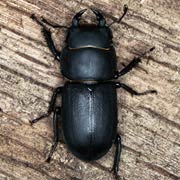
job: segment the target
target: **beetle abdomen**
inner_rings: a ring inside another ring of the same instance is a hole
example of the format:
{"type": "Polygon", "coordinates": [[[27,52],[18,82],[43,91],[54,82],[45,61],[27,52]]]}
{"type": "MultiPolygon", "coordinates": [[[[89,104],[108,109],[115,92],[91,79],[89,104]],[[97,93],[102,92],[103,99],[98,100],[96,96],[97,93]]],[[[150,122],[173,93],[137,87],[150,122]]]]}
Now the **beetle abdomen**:
{"type": "Polygon", "coordinates": [[[67,145],[74,155],[84,160],[95,160],[101,157],[108,152],[109,148],[111,147],[116,135],[117,122],[116,91],[115,87],[113,83],[93,84],[85,84],[71,83],[67,83],[65,87],[63,92],[62,107],[62,125],[65,141],[67,145]]]}
{"type": "Polygon", "coordinates": [[[114,48],[112,47],[109,49],[101,49],[93,47],[84,47],[76,49],[70,49],[67,47],[63,49],[61,56],[61,64],[62,74],[69,79],[76,80],[105,80],[112,79],[114,76],[117,69],[116,68],[116,56],[114,48]]]}

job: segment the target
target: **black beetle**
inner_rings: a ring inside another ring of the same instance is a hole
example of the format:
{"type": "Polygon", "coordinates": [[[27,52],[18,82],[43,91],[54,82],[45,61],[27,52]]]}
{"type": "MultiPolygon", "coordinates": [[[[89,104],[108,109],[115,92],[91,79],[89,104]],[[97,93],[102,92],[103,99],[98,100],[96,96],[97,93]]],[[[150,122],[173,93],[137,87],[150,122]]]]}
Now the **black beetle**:
{"type": "Polygon", "coordinates": [[[117,71],[117,60],[115,50],[113,46],[113,35],[110,26],[115,23],[120,23],[127,11],[127,6],[125,5],[123,14],[118,21],[115,21],[109,25],[106,25],[106,21],[102,14],[98,10],[92,9],[93,12],[96,16],[98,23],[97,25],[89,24],[79,24],[82,15],[86,10],[82,10],[74,16],[71,27],[52,24],[43,18],[40,21],[34,14],[32,17],[35,21],[43,27],[43,33],[49,48],[55,57],[61,64],[61,72],[69,80],[64,87],[58,87],[53,94],[47,113],[29,122],[32,124],[43,118],[47,117],[54,111],[53,123],[54,133],[54,142],[46,162],[50,162],[50,160],[59,140],[58,125],[59,118],[58,114],[62,116],[62,129],[64,140],[71,152],[77,157],[83,160],[88,161],[96,160],[107,154],[113,143],[116,145],[116,149],[113,168],[114,175],[118,178],[118,169],[122,145],[121,144],[121,139],[117,132],[117,99],[116,88],[123,88],[133,95],[144,95],[150,93],[156,93],[156,90],[150,90],[145,92],[139,93],[122,83],[110,80],[116,79],[130,71],[132,68],[136,67],[139,62],[141,62],[141,58],[154,49],[154,47],[145,52],[140,56],[135,58],[125,67],[121,71],[117,71]],[[66,44],[61,53],[57,50],[52,40],[51,33],[44,24],[50,25],[55,28],[67,28],[66,44]],[[62,105],[56,105],[56,101],[57,95],[62,95],[62,105]]]}

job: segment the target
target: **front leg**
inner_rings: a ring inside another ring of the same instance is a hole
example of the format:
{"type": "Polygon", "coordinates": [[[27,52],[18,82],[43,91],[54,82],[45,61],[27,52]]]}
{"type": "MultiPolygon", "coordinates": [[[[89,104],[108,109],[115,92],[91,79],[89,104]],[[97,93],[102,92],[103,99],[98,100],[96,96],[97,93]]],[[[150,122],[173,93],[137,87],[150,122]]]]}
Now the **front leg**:
{"type": "Polygon", "coordinates": [[[54,28],[63,28],[68,29],[68,27],[63,25],[55,24],[53,24],[48,21],[42,17],[42,22],[45,23],[50,26],[54,28]]]}
{"type": "Polygon", "coordinates": [[[57,60],[60,61],[60,56],[61,52],[58,51],[55,46],[53,41],[51,33],[46,27],[43,23],[43,22],[44,20],[45,22],[45,19],[43,19],[43,21],[42,21],[40,21],[34,14],[30,17],[37,22],[37,23],[43,27],[43,30],[42,31],[48,46],[50,50],[57,60]]]}
{"type": "Polygon", "coordinates": [[[138,57],[134,57],[134,59],[125,67],[121,70],[116,72],[115,76],[114,77],[115,79],[119,78],[119,77],[124,75],[129,72],[134,68],[138,66],[137,65],[141,62],[141,58],[143,57],[148,53],[154,50],[156,48],[154,47],[151,48],[138,57]]]}

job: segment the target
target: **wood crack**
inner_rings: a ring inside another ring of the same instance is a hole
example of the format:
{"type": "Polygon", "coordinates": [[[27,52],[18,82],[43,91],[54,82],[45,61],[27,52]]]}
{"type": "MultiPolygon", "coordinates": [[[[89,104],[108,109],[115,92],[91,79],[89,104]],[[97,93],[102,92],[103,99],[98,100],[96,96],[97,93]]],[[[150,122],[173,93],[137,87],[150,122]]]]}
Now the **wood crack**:
{"type": "Polygon", "coordinates": [[[174,180],[179,180],[180,177],[179,177],[176,175],[169,172],[163,168],[159,166],[155,165],[151,163],[140,160],[136,161],[140,163],[141,163],[147,167],[148,168],[161,174],[166,177],[170,178],[174,180]]]}
{"type": "Polygon", "coordinates": [[[154,116],[158,118],[158,119],[163,121],[175,128],[178,128],[176,129],[180,130],[180,124],[177,123],[171,120],[156,112],[149,108],[140,106],[139,107],[147,112],[152,116],[154,116]]]}
{"type": "Polygon", "coordinates": [[[35,84],[48,90],[51,90],[52,91],[53,89],[54,88],[44,83],[40,82],[29,76],[22,74],[24,73],[18,72],[12,69],[1,64],[0,63],[0,68],[10,73],[20,77],[32,83],[33,84],[35,84]]]}

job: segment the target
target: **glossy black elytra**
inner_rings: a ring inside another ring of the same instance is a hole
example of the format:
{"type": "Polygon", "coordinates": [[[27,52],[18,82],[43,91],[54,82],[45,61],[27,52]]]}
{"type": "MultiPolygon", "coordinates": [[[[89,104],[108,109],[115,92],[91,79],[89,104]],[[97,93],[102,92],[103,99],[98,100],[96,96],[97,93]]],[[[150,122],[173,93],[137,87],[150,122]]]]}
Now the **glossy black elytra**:
{"type": "Polygon", "coordinates": [[[118,170],[122,145],[121,144],[121,138],[117,132],[117,98],[116,89],[121,87],[133,95],[143,95],[157,92],[154,90],[150,90],[145,92],[139,93],[123,83],[111,81],[129,72],[141,62],[141,58],[154,49],[155,48],[151,48],[140,56],[133,59],[125,68],[120,71],[117,71],[117,62],[115,50],[113,46],[113,35],[110,26],[115,23],[120,23],[129,8],[125,5],[123,14],[117,21],[107,25],[104,17],[98,10],[92,9],[93,12],[96,16],[98,22],[97,26],[92,24],[88,25],[84,24],[80,25],[79,22],[82,15],[86,10],[82,10],[74,16],[71,27],[59,25],[54,25],[42,18],[39,20],[34,14],[32,17],[43,29],[43,33],[49,48],[55,57],[61,64],[61,71],[64,76],[71,81],[67,81],[63,87],[56,88],[53,94],[47,113],[29,122],[32,124],[35,123],[41,119],[49,116],[54,111],[53,121],[54,135],[54,142],[46,162],[50,162],[52,155],[56,148],[59,138],[58,128],[59,114],[62,118],[62,130],[65,143],[71,152],[77,157],[86,161],[97,160],[106,154],[114,143],[116,147],[113,169],[115,177],[118,178],[118,170]],[[66,44],[61,53],[57,50],[51,37],[51,33],[45,25],[46,24],[54,28],[67,28],[66,44]],[[56,99],[58,95],[62,95],[62,105],[56,105],[56,99]]]}

